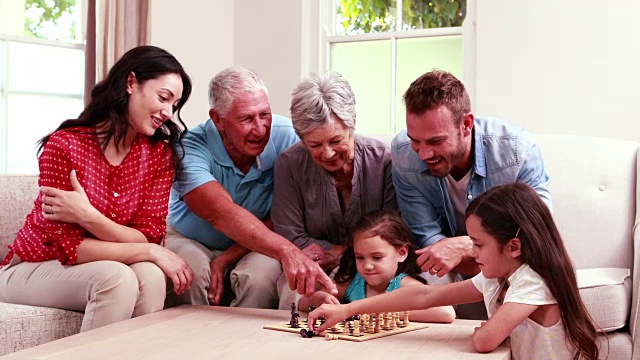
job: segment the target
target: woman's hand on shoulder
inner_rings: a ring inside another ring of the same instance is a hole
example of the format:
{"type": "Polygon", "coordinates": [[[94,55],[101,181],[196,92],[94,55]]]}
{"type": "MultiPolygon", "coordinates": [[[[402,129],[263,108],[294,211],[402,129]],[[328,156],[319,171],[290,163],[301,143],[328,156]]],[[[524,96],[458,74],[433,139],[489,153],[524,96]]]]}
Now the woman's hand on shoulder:
{"type": "Polygon", "coordinates": [[[168,278],[170,278],[173,284],[173,289],[176,294],[181,294],[189,288],[193,279],[193,272],[185,260],[175,253],[159,245],[152,244],[152,258],[154,263],[161,268],[168,278]]]}
{"type": "Polygon", "coordinates": [[[42,204],[42,212],[45,219],[70,223],[75,223],[85,227],[84,223],[93,219],[101,214],[91,204],[83,188],[77,179],[75,169],[70,174],[71,191],[62,190],[44,186],[40,188],[42,204]]]}

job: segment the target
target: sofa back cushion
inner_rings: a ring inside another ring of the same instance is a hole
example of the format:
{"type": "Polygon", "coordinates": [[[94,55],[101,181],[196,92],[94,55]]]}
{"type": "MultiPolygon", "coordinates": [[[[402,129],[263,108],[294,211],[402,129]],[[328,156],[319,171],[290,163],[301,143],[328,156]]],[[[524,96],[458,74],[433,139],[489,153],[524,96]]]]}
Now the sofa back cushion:
{"type": "Polygon", "coordinates": [[[554,135],[534,135],[544,156],[545,165],[550,177],[550,189],[553,205],[553,214],[569,253],[577,269],[592,268],[633,268],[633,230],[636,217],[636,189],[638,178],[638,155],[639,143],[621,140],[591,137],[553,134],[554,135]]]}
{"type": "Polygon", "coordinates": [[[33,208],[35,199],[38,195],[38,175],[0,175],[0,263],[8,251],[7,245],[11,244],[14,240],[17,232],[21,229],[25,222],[26,216],[33,208]]]}

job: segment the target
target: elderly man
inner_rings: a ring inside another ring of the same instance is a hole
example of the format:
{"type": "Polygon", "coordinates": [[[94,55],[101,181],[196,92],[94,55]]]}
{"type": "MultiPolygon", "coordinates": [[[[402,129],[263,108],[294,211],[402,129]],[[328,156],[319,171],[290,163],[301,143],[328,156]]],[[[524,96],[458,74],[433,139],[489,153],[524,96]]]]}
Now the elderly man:
{"type": "Polygon", "coordinates": [[[310,259],[288,240],[273,232],[270,215],[273,192],[273,169],[276,157],[286,148],[298,141],[289,120],[271,113],[266,86],[253,71],[241,68],[227,68],[211,79],[209,91],[210,119],[189,131],[184,140],[183,172],[173,186],[170,205],[169,222],[175,231],[168,230],[166,246],[184,258],[195,272],[191,288],[181,295],[168,294],[167,306],[185,303],[198,305],[219,304],[223,293],[225,274],[229,271],[231,287],[235,297],[230,306],[265,308],[275,308],[278,304],[277,282],[283,271],[291,289],[297,289],[297,293],[313,293],[317,282],[334,293],[335,287],[319,265],[310,259]]]}
{"type": "Polygon", "coordinates": [[[549,180],[540,151],[531,135],[519,127],[496,119],[476,117],[471,111],[469,97],[462,83],[450,73],[436,70],[427,73],[415,80],[404,94],[407,129],[396,136],[392,143],[392,176],[401,212],[414,235],[419,251],[418,262],[423,271],[442,277],[451,271],[468,276],[477,274],[479,270],[472,255],[472,242],[466,232],[465,212],[469,202],[490,188],[499,185],[519,181],[527,183],[533,187],[550,208],[551,200],[547,185],[549,180]]]}

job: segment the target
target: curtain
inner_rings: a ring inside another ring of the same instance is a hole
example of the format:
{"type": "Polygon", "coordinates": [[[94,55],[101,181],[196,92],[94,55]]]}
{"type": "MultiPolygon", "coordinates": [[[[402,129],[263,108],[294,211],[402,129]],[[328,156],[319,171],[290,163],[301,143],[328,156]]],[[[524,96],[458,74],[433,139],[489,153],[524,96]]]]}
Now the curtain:
{"type": "Polygon", "coordinates": [[[149,44],[149,0],[87,0],[87,20],[86,43],[85,72],[85,105],[90,101],[90,92],[94,85],[105,77],[112,65],[127,51],[137,46],[149,44]]]}

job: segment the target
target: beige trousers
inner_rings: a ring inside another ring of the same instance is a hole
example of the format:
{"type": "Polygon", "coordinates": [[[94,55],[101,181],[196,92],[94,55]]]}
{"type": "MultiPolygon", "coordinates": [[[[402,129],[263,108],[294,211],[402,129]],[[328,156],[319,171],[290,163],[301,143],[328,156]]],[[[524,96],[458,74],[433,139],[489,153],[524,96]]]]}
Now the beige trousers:
{"type": "Polygon", "coordinates": [[[84,312],[83,320],[80,331],[86,331],[134,317],[162,310],[166,291],[166,279],[162,270],[152,262],[143,262],[127,265],[113,261],[98,261],[70,266],[63,266],[56,260],[41,262],[23,262],[15,255],[12,262],[0,270],[0,301],[10,303],[56,308],[84,312]]]}
{"type": "MultiPolygon", "coordinates": [[[[256,252],[251,252],[239,260],[233,268],[229,270],[230,289],[224,289],[227,293],[223,298],[229,298],[228,291],[232,291],[235,297],[229,305],[233,307],[266,308],[275,309],[278,305],[278,295],[277,284],[282,272],[280,261],[256,252]]],[[[183,304],[202,305],[209,305],[207,294],[210,281],[210,261],[222,253],[222,250],[212,250],[198,242],[182,235],[175,230],[168,226],[165,246],[177,254],[185,260],[194,272],[194,277],[190,289],[177,296],[170,286],[166,297],[165,308],[183,304]]]]}

